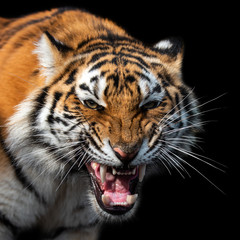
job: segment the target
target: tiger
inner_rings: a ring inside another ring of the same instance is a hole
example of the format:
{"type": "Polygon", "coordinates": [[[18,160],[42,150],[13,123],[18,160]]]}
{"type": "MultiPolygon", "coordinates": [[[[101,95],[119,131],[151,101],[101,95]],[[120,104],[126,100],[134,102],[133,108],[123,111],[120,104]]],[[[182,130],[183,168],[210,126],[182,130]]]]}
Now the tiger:
{"type": "Polygon", "coordinates": [[[192,89],[183,82],[182,67],[184,48],[182,39],[170,37],[164,39],[153,45],[145,44],[131,36],[121,27],[109,20],[92,14],[85,10],[73,8],[58,8],[36,13],[13,19],[0,18],[0,135],[1,139],[0,156],[0,240],[15,240],[32,230],[39,239],[71,240],[76,239],[98,239],[101,226],[106,223],[127,221],[133,217],[141,204],[142,188],[146,176],[174,169],[180,173],[184,172],[186,162],[182,156],[182,152],[191,152],[191,143],[196,142],[196,134],[200,131],[198,99],[192,89]]]}

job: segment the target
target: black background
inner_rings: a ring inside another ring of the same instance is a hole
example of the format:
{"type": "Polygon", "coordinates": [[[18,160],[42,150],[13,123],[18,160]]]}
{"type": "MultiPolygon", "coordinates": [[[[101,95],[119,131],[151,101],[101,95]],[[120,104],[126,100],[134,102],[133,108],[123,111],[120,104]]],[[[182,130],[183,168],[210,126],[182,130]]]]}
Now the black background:
{"type": "Polygon", "coordinates": [[[23,1],[4,3],[0,9],[0,17],[16,17],[35,12],[61,6],[71,6],[83,8],[97,15],[111,19],[127,30],[130,34],[148,44],[153,44],[164,38],[173,36],[180,37],[184,40],[185,48],[185,54],[183,68],[183,75],[186,83],[191,87],[195,87],[195,92],[203,103],[224,94],[222,97],[204,106],[203,110],[219,108],[204,115],[204,120],[212,120],[207,125],[203,134],[204,141],[200,145],[203,150],[197,150],[197,152],[227,166],[224,173],[198,161],[187,160],[192,164],[213,183],[212,184],[191,168],[187,168],[191,176],[184,179],[175,171],[171,175],[165,174],[146,179],[147,184],[143,187],[142,204],[136,216],[132,221],[116,225],[110,225],[102,231],[100,240],[121,239],[139,239],[142,235],[150,239],[172,239],[177,237],[183,239],[209,238],[214,239],[221,237],[228,239],[234,239],[238,237],[237,229],[239,222],[239,216],[236,195],[239,188],[234,175],[234,170],[238,171],[236,163],[240,160],[236,150],[239,139],[238,129],[239,124],[238,107],[234,106],[239,96],[233,93],[233,89],[238,90],[238,52],[238,44],[237,40],[239,32],[235,10],[238,7],[230,2],[226,3],[206,3],[202,1],[191,1],[187,4],[171,1],[132,1],[73,1],[67,0],[65,1],[51,1],[47,2],[31,1],[23,1]],[[224,194],[212,185],[214,184],[221,189],[224,194]]]}

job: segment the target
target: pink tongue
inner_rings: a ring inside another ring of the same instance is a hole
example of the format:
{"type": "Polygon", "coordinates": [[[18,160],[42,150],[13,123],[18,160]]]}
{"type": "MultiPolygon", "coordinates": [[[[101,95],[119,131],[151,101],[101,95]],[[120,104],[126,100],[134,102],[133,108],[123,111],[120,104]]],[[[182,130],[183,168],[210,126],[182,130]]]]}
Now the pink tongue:
{"type": "Polygon", "coordinates": [[[96,177],[99,179],[100,185],[104,195],[109,197],[111,201],[115,203],[126,202],[127,196],[131,194],[129,190],[129,183],[132,178],[132,177],[121,175],[114,175],[109,172],[106,173],[106,178],[104,183],[101,183],[100,172],[100,164],[91,162],[91,165],[94,170],[96,177]]]}
{"type": "Polygon", "coordinates": [[[110,198],[112,202],[116,203],[119,202],[126,202],[127,195],[129,195],[131,194],[129,190],[129,184],[130,178],[125,176],[120,176],[118,175],[114,176],[110,173],[107,173],[106,178],[106,180],[103,185],[104,195],[109,197],[110,198]]]}

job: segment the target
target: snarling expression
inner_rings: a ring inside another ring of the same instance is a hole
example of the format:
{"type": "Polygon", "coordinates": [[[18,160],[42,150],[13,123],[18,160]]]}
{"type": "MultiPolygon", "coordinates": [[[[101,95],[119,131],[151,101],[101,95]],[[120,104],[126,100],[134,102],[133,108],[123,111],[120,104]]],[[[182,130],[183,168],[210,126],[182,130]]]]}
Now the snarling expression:
{"type": "MultiPolygon", "coordinates": [[[[164,156],[170,152],[174,152],[174,147],[183,143],[173,141],[181,136],[189,136],[193,139],[197,112],[196,101],[192,93],[183,83],[181,79],[181,64],[182,50],[171,42],[167,40],[161,42],[153,48],[146,48],[141,44],[131,39],[124,38],[113,41],[95,39],[81,45],[81,49],[71,55],[66,51],[62,54],[69,57],[64,66],[64,70],[56,76],[50,78],[46,87],[41,91],[36,99],[36,104],[32,118],[33,126],[38,135],[47,136],[42,141],[51,143],[51,154],[55,153],[64,163],[64,168],[69,175],[72,171],[87,171],[91,181],[91,199],[95,208],[103,216],[125,216],[132,212],[138,201],[138,183],[143,181],[148,166],[159,164],[163,168],[168,168],[164,156]],[[52,103],[44,108],[45,102],[52,103]]],[[[37,51],[41,62],[43,48],[48,44],[62,44],[46,36],[40,40],[45,44],[39,44],[37,51]]],[[[181,164],[173,161],[172,165],[176,168],[181,168],[181,164]]],[[[56,56],[56,47],[52,51],[56,56]]]]}

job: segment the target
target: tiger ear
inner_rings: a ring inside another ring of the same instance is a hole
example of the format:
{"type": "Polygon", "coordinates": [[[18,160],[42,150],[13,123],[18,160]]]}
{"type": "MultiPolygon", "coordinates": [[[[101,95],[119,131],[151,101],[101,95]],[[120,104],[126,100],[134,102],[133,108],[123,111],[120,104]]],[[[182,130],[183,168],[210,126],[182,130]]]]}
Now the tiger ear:
{"type": "Polygon", "coordinates": [[[177,57],[178,54],[182,54],[183,52],[183,41],[179,38],[170,38],[162,40],[161,41],[154,45],[154,49],[156,50],[163,55],[165,55],[165,54],[172,58],[177,57]]]}
{"type": "Polygon", "coordinates": [[[160,53],[163,60],[165,62],[170,65],[172,70],[176,73],[180,73],[181,71],[183,56],[183,52],[184,48],[182,39],[178,38],[169,38],[164,40],[163,40],[154,45],[154,50],[160,53]]]}
{"type": "Polygon", "coordinates": [[[60,41],[54,38],[49,32],[45,32],[41,37],[39,41],[36,44],[36,48],[34,51],[35,54],[37,54],[42,73],[46,80],[47,81],[55,74],[58,68],[61,64],[63,61],[64,54],[72,49],[60,41]]]}

